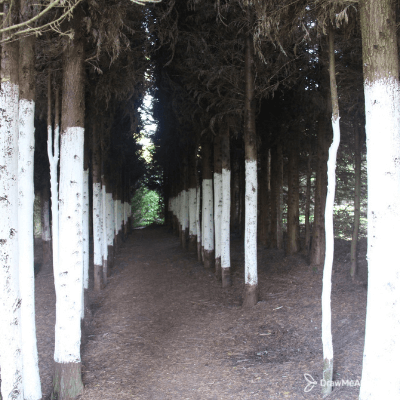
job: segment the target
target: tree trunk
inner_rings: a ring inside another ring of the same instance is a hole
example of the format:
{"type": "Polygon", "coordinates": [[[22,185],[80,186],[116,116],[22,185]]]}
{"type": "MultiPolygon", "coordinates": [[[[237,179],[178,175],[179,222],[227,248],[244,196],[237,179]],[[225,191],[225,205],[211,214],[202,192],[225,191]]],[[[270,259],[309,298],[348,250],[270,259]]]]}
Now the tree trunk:
{"type": "Polygon", "coordinates": [[[362,37],[367,150],[368,186],[368,294],[365,341],[360,399],[399,399],[400,377],[397,367],[400,353],[400,304],[399,300],[400,286],[398,247],[399,243],[397,230],[400,225],[400,165],[399,160],[400,138],[400,94],[397,39],[396,2],[389,0],[374,1],[366,0],[361,3],[360,13],[362,37]]]}
{"type": "MultiPolygon", "coordinates": [[[[34,67],[35,59],[34,49],[35,45],[35,36],[20,39],[19,64],[19,79],[20,87],[19,110],[19,140],[18,185],[19,207],[18,211],[19,237],[19,277],[21,298],[22,342],[24,398],[35,400],[42,397],[38,365],[38,359],[36,335],[34,291],[35,287],[34,278],[34,245],[33,224],[28,222],[33,220],[34,190],[34,144],[35,84],[35,71],[34,67]]],[[[25,21],[29,18],[28,4],[21,2],[21,11],[25,21]]]]}
{"type": "Polygon", "coordinates": [[[57,279],[56,292],[57,299],[56,306],[55,346],[54,356],[55,363],[53,396],[61,400],[73,399],[81,393],[83,389],[81,374],[81,359],[80,354],[83,277],[82,205],[84,146],[84,111],[85,107],[84,72],[84,46],[80,30],[82,13],[81,9],[77,8],[72,23],[74,38],[68,42],[64,53],[63,66],[62,130],[60,160],[60,208],[59,212],[60,230],[60,250],[59,271],[57,279]]]}
{"type": "Polygon", "coordinates": [[[299,180],[299,167],[298,163],[299,153],[299,140],[298,135],[295,135],[290,142],[288,170],[288,198],[287,221],[287,240],[286,251],[289,255],[297,253],[299,250],[299,180]]]}
{"type": "MultiPolygon", "coordinates": [[[[1,117],[0,132],[0,216],[0,277],[0,310],[1,320],[0,339],[1,380],[1,394],[4,400],[9,399],[23,400],[22,356],[21,321],[21,301],[19,284],[18,237],[18,161],[18,98],[19,94],[18,79],[18,40],[8,43],[3,43],[1,50],[1,79],[0,102],[1,117]]],[[[5,26],[13,24],[18,11],[14,4],[11,18],[8,14],[10,10],[9,4],[5,2],[3,11],[7,18],[3,21],[5,26]]],[[[7,38],[7,34],[3,34],[3,39],[7,38]]],[[[32,225],[32,220],[26,222],[32,225]]]]}
{"type": "Polygon", "coordinates": [[[189,242],[188,247],[189,251],[193,252],[197,251],[197,219],[196,215],[197,209],[197,200],[196,196],[197,186],[196,160],[197,151],[192,151],[189,155],[189,165],[188,163],[189,171],[189,183],[188,187],[189,205],[189,242]]]}
{"type": "Polygon", "coordinates": [[[222,286],[223,288],[231,286],[231,273],[230,269],[231,265],[230,258],[230,219],[231,199],[231,195],[230,191],[231,187],[230,147],[230,134],[229,127],[228,125],[222,130],[221,141],[222,173],[222,202],[221,225],[221,272],[222,286]]]}
{"type": "Polygon", "coordinates": [[[240,171],[238,156],[237,152],[234,152],[233,171],[232,188],[231,205],[232,225],[231,229],[233,234],[240,237],[240,175],[239,171],[240,171]]]}
{"type": "Polygon", "coordinates": [[[214,137],[214,219],[215,241],[215,273],[217,278],[221,280],[221,227],[222,205],[222,166],[221,143],[221,139],[220,134],[214,137]]]}
{"type": "Polygon", "coordinates": [[[203,245],[204,251],[204,268],[214,268],[214,237],[213,214],[213,204],[212,181],[211,156],[211,143],[206,139],[203,143],[203,158],[202,162],[203,186],[203,208],[202,212],[204,239],[203,245]]]}
{"type": "Polygon", "coordinates": [[[328,131],[327,120],[325,111],[322,111],[319,115],[318,120],[317,143],[317,164],[315,190],[314,218],[313,225],[313,232],[311,249],[310,262],[311,265],[317,268],[322,267],[325,257],[325,237],[324,214],[326,198],[327,176],[327,172],[326,168],[327,164],[327,145],[328,141],[326,137],[328,131]]]}
{"type": "Polygon", "coordinates": [[[93,128],[92,161],[92,171],[93,193],[93,242],[94,282],[94,289],[97,293],[103,288],[103,264],[102,241],[102,201],[101,178],[101,146],[100,139],[99,124],[95,124],[93,128]]]}
{"type": "Polygon", "coordinates": [[[354,206],[354,224],[352,237],[351,250],[351,257],[350,255],[351,263],[350,274],[353,280],[357,272],[357,247],[359,230],[360,218],[360,204],[361,182],[361,158],[362,140],[360,140],[359,127],[356,125],[354,129],[355,131],[355,183],[354,206]]]}
{"type": "Polygon", "coordinates": [[[102,223],[102,254],[103,264],[102,262],[103,268],[102,272],[103,274],[103,284],[107,286],[107,279],[109,275],[108,266],[108,256],[107,233],[107,214],[108,216],[107,209],[106,186],[104,175],[101,176],[102,185],[101,199],[102,205],[101,207],[102,215],[101,219],[102,223]]]}
{"type": "Polygon", "coordinates": [[[108,262],[108,268],[110,271],[113,266],[114,260],[114,230],[115,222],[114,207],[114,203],[112,194],[112,190],[110,190],[110,184],[107,185],[109,191],[106,195],[107,213],[107,230],[108,262]]]}
{"type": "Polygon", "coordinates": [[[84,299],[84,308],[82,318],[86,319],[88,312],[90,316],[90,310],[88,302],[89,276],[89,243],[90,239],[89,226],[90,223],[89,218],[90,213],[89,184],[89,136],[86,130],[84,141],[84,161],[83,184],[83,207],[82,212],[83,220],[82,224],[83,230],[83,277],[84,299]]]}
{"type": "Polygon", "coordinates": [[[329,157],[327,166],[328,180],[327,194],[325,212],[325,233],[326,243],[325,260],[323,274],[322,299],[322,335],[324,366],[323,367],[323,380],[328,384],[322,385],[322,393],[324,398],[332,392],[332,387],[329,383],[333,380],[333,350],[331,326],[331,297],[332,275],[334,248],[334,232],[333,217],[336,181],[336,164],[337,152],[340,140],[339,110],[335,68],[334,35],[333,27],[330,27],[328,36],[329,46],[329,65],[330,85],[332,108],[332,117],[333,139],[332,143],[329,149],[329,157]]]}
{"type": "Polygon", "coordinates": [[[197,237],[197,253],[198,261],[201,262],[202,260],[202,237],[201,222],[200,217],[201,219],[200,209],[201,211],[201,188],[199,184],[197,184],[196,197],[196,217],[197,237]]]}
{"type": "Polygon", "coordinates": [[[245,236],[244,240],[245,256],[245,290],[243,298],[243,307],[253,307],[258,301],[258,286],[257,263],[257,191],[258,187],[257,182],[257,142],[255,120],[254,87],[253,54],[253,46],[251,36],[246,37],[245,58],[245,113],[244,134],[245,156],[245,236]]]}

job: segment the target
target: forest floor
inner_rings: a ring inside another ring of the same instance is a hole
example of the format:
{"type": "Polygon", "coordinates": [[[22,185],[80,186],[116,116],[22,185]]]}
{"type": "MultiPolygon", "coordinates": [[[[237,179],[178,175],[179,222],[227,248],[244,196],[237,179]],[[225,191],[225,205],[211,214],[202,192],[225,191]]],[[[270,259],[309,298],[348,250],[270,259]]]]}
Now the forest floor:
{"type": "MultiPolygon", "coordinates": [[[[242,309],[241,304],[244,285],[243,267],[244,261],[243,240],[232,239],[232,287],[223,290],[211,271],[205,269],[192,253],[181,249],[178,238],[165,227],[151,227],[134,231],[120,248],[106,288],[97,296],[91,291],[92,320],[82,352],[83,381],[85,388],[80,400],[117,400],[134,399],[153,400],[298,399],[321,399],[320,381],[322,376],[321,308],[320,304],[322,272],[308,266],[304,256],[285,256],[283,251],[258,248],[258,259],[260,302],[252,309],[242,309]],[[316,384],[308,384],[304,374],[311,380],[315,379],[316,384]]],[[[357,399],[359,388],[356,381],[361,379],[366,303],[366,239],[360,241],[359,263],[360,275],[354,284],[349,277],[350,242],[336,240],[332,298],[332,324],[334,355],[334,381],[348,384],[335,388],[329,398],[338,400],[357,399]]],[[[54,344],[55,298],[52,274],[41,269],[36,278],[36,307],[39,362],[44,399],[48,399],[51,392],[54,344]]]]}

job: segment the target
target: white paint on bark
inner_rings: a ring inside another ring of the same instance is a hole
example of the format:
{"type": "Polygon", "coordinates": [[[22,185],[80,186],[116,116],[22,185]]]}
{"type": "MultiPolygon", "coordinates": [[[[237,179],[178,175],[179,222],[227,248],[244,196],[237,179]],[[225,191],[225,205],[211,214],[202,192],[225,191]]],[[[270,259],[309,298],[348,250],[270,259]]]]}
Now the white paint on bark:
{"type": "Polygon", "coordinates": [[[204,250],[209,251],[214,250],[214,235],[213,212],[213,194],[212,179],[203,179],[203,205],[204,243],[204,250]]]}
{"type": "Polygon", "coordinates": [[[1,373],[1,392],[3,399],[23,400],[21,324],[21,301],[19,285],[18,212],[18,112],[18,98],[19,90],[17,85],[11,83],[5,79],[1,84],[0,98],[0,216],[0,309],[1,327],[0,331],[1,373]]]}
{"type": "Polygon", "coordinates": [[[231,198],[231,171],[227,169],[223,168],[222,171],[222,202],[221,225],[221,268],[230,268],[230,220],[231,198]]]}
{"type": "Polygon", "coordinates": [[[107,217],[108,214],[107,211],[106,186],[104,184],[102,187],[102,252],[103,260],[107,260],[108,258],[108,254],[107,235],[107,222],[108,224],[107,217]]]}
{"type": "Polygon", "coordinates": [[[400,398],[400,378],[397,366],[400,358],[400,303],[399,299],[400,287],[400,280],[398,246],[399,246],[398,229],[400,225],[400,120],[400,89],[397,77],[393,77],[364,83],[366,124],[368,183],[368,290],[366,327],[360,399],[393,399],[400,398]]]}
{"type": "Polygon", "coordinates": [[[102,212],[102,196],[101,183],[95,182],[93,185],[93,241],[94,261],[94,265],[102,265],[102,212]]]}
{"type": "Polygon", "coordinates": [[[80,127],[68,127],[63,133],[61,139],[59,213],[60,229],[60,248],[59,269],[56,288],[56,307],[55,346],[54,358],[55,362],[60,363],[80,362],[81,322],[82,307],[83,273],[82,215],[83,201],[82,193],[83,185],[83,161],[84,129],[80,127]]]}
{"type": "Polygon", "coordinates": [[[201,190],[199,185],[196,189],[196,224],[197,238],[197,242],[201,243],[202,242],[202,238],[201,233],[202,233],[201,229],[200,216],[201,193],[201,190]]]}
{"type": "Polygon", "coordinates": [[[21,299],[21,322],[23,366],[23,384],[25,400],[38,400],[42,397],[38,363],[35,318],[35,298],[34,261],[33,213],[34,195],[34,185],[33,181],[34,167],[34,116],[35,102],[20,98],[19,105],[18,180],[18,192],[19,206],[18,210],[19,254],[19,276],[21,299]]]}
{"type": "Polygon", "coordinates": [[[189,228],[189,194],[187,190],[183,190],[182,193],[182,230],[184,231],[189,228]]]}
{"type": "Polygon", "coordinates": [[[115,224],[114,217],[114,202],[112,197],[112,193],[108,193],[106,194],[107,202],[106,200],[107,208],[107,245],[111,246],[113,245],[114,237],[114,228],[115,224]]]}
{"type": "Polygon", "coordinates": [[[189,204],[189,234],[190,236],[197,235],[196,215],[197,205],[196,192],[196,188],[189,188],[188,190],[189,204]]]}
{"type": "Polygon", "coordinates": [[[54,277],[56,280],[59,261],[59,219],[58,186],[58,174],[59,152],[59,125],[55,126],[54,133],[54,143],[53,138],[52,126],[50,124],[47,128],[48,137],[47,144],[47,148],[50,170],[50,191],[51,203],[52,225],[52,249],[54,277]]]}
{"type": "Polygon", "coordinates": [[[83,209],[82,213],[83,217],[83,260],[84,282],[84,289],[89,289],[89,211],[90,213],[89,204],[89,169],[83,171],[83,209]]]}
{"type": "Polygon", "coordinates": [[[249,285],[257,285],[258,281],[257,270],[257,160],[245,160],[245,167],[246,182],[245,189],[245,283],[249,285]]]}
{"type": "Polygon", "coordinates": [[[222,173],[214,173],[214,218],[215,240],[215,258],[221,257],[221,228],[222,206],[222,173]]]}
{"type": "Polygon", "coordinates": [[[114,203],[114,220],[115,224],[114,229],[114,235],[116,236],[118,233],[119,228],[118,223],[118,200],[115,200],[114,203]]]}
{"type": "Polygon", "coordinates": [[[333,352],[331,328],[331,286],[334,249],[334,235],[333,214],[335,194],[336,178],[336,162],[337,152],[340,141],[340,130],[339,117],[336,118],[332,117],[333,139],[332,143],[329,149],[329,155],[327,167],[328,182],[326,203],[325,210],[325,238],[326,242],[325,253],[325,261],[323,273],[322,300],[321,298],[322,314],[322,332],[323,354],[324,360],[333,360],[333,352]]]}

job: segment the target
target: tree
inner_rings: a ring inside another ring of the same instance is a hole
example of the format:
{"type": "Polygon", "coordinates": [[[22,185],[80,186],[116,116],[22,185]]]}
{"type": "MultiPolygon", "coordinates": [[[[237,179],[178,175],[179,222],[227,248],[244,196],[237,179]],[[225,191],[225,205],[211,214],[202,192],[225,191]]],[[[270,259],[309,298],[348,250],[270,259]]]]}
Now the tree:
{"type": "Polygon", "coordinates": [[[60,229],[60,255],[58,276],[55,280],[57,300],[56,306],[55,347],[54,357],[55,365],[53,384],[53,394],[60,400],[66,400],[73,399],[82,392],[83,388],[81,373],[81,358],[80,354],[83,277],[82,207],[84,143],[84,55],[84,43],[82,39],[81,25],[83,10],[77,9],[71,24],[74,31],[74,38],[67,40],[63,63],[62,112],[62,124],[60,159],[59,225],[60,229]]]}
{"type": "MultiPolygon", "coordinates": [[[[20,92],[19,101],[19,116],[18,120],[19,126],[18,154],[18,223],[19,245],[19,281],[21,297],[22,350],[23,364],[23,381],[24,399],[37,400],[42,397],[39,373],[36,334],[35,309],[34,258],[34,247],[33,224],[29,222],[33,220],[34,190],[34,146],[35,84],[35,36],[21,38],[19,45],[19,88],[20,92]]],[[[30,15],[31,4],[27,1],[21,1],[21,15],[24,20],[28,19],[30,15]]]]}
{"type": "MultiPolygon", "coordinates": [[[[1,392],[3,399],[15,398],[17,400],[23,400],[23,394],[21,316],[21,300],[19,284],[18,235],[18,116],[19,89],[18,74],[19,43],[14,41],[2,45],[1,52],[1,65],[0,116],[0,220],[0,287],[1,343],[1,354],[0,358],[2,375],[1,392]]],[[[5,26],[9,26],[17,20],[18,7],[10,7],[10,3],[4,3],[5,26]]],[[[4,38],[9,37],[6,31],[4,38]]]]}
{"type": "Polygon", "coordinates": [[[400,377],[396,368],[400,355],[400,304],[399,300],[400,286],[400,275],[398,271],[398,235],[396,231],[400,223],[400,165],[399,161],[400,143],[400,97],[398,55],[396,31],[396,18],[395,7],[397,3],[391,0],[366,0],[361,3],[360,12],[362,37],[367,149],[368,187],[368,294],[365,341],[362,378],[360,392],[360,400],[381,398],[392,399],[400,397],[400,377]]]}

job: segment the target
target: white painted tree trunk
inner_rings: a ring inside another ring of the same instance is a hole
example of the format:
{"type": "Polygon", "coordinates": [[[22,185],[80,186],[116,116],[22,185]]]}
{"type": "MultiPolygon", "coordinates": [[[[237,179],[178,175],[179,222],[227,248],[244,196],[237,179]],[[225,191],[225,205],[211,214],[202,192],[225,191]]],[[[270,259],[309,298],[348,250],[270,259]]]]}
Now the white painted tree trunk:
{"type": "MultiPolygon", "coordinates": [[[[0,95],[0,216],[0,309],[1,327],[0,331],[1,373],[1,394],[4,400],[12,399],[23,400],[22,352],[21,321],[21,301],[19,283],[18,212],[18,98],[19,92],[18,85],[11,83],[10,79],[2,74],[0,95]]],[[[27,221],[29,225],[33,221],[27,221]]]]}
{"type": "Polygon", "coordinates": [[[231,200],[231,171],[227,169],[223,168],[222,171],[222,201],[221,224],[221,270],[223,286],[230,286],[230,268],[231,264],[230,259],[230,222],[231,200]]]}
{"type": "Polygon", "coordinates": [[[114,211],[114,202],[112,197],[112,193],[108,193],[106,194],[107,200],[107,244],[109,246],[113,246],[114,240],[114,228],[115,224],[114,211]]]}
{"type": "Polygon", "coordinates": [[[197,223],[196,215],[197,205],[196,192],[196,188],[190,188],[188,189],[188,193],[189,201],[188,199],[189,209],[189,236],[196,236],[197,234],[197,228],[196,221],[197,223]]]}
{"type": "Polygon", "coordinates": [[[245,284],[247,288],[257,290],[258,283],[257,264],[257,188],[257,160],[245,160],[245,176],[246,174],[245,183],[246,181],[245,190],[245,284]]]}
{"type": "Polygon", "coordinates": [[[400,225],[400,165],[399,161],[400,147],[400,87],[397,77],[378,79],[374,82],[365,82],[364,86],[366,113],[368,188],[368,293],[365,342],[360,399],[393,399],[400,398],[400,377],[397,366],[400,358],[400,303],[399,299],[400,283],[398,252],[399,241],[397,232],[400,225]]]}
{"type": "Polygon", "coordinates": [[[107,233],[107,207],[106,190],[106,186],[102,184],[102,208],[101,206],[102,214],[102,243],[101,247],[102,247],[103,270],[103,283],[105,284],[107,283],[108,267],[107,263],[108,257],[107,233]]]}
{"type": "Polygon", "coordinates": [[[50,218],[50,204],[49,200],[46,199],[44,203],[43,205],[42,203],[42,221],[41,226],[42,230],[42,234],[41,236],[43,241],[48,242],[52,241],[51,240],[50,218]]]}
{"type": "Polygon", "coordinates": [[[19,140],[18,187],[19,207],[18,211],[19,253],[19,275],[21,302],[23,374],[24,400],[39,400],[42,396],[38,364],[35,317],[35,305],[34,254],[33,217],[34,191],[34,150],[35,146],[34,133],[34,114],[35,104],[32,100],[20,99],[19,104],[19,140]]]}
{"type": "Polygon", "coordinates": [[[200,217],[201,194],[201,190],[200,186],[197,186],[196,191],[196,221],[197,239],[197,243],[198,261],[201,261],[201,257],[202,237],[202,233],[200,217]]]}
{"type": "Polygon", "coordinates": [[[54,131],[54,145],[53,142],[53,136],[52,127],[50,124],[47,128],[48,134],[47,149],[50,167],[50,183],[51,203],[52,225],[52,239],[53,261],[54,280],[58,276],[59,252],[59,214],[58,191],[58,174],[59,152],[59,126],[56,124],[54,131]]]}
{"type": "Polygon", "coordinates": [[[103,255],[102,244],[102,191],[100,181],[93,184],[93,237],[94,265],[101,266],[102,264],[102,257],[103,255]]]}
{"type": "MultiPolygon", "coordinates": [[[[328,187],[325,211],[325,236],[326,242],[325,261],[323,273],[323,281],[321,305],[322,307],[322,337],[324,364],[323,379],[326,381],[332,381],[333,371],[333,351],[331,327],[331,287],[334,247],[334,234],[333,215],[336,180],[336,160],[337,152],[340,141],[340,134],[339,117],[336,118],[332,117],[333,137],[333,141],[329,149],[328,168],[328,187]]],[[[323,390],[324,395],[328,395],[331,391],[331,386],[327,385],[323,390]],[[327,394],[324,390],[326,388],[327,394]]]]}
{"type": "Polygon", "coordinates": [[[336,168],[337,152],[340,141],[340,123],[338,99],[335,68],[334,45],[334,38],[333,29],[330,28],[328,37],[329,45],[329,61],[330,81],[332,108],[332,117],[333,139],[332,143],[329,149],[329,154],[327,168],[328,183],[325,210],[325,260],[323,274],[321,307],[322,305],[322,338],[324,363],[323,372],[323,379],[326,384],[322,388],[323,397],[328,396],[332,392],[332,387],[328,382],[333,381],[333,349],[331,327],[331,302],[332,272],[334,252],[334,230],[333,217],[336,181],[336,168]]]}
{"type": "Polygon", "coordinates": [[[60,232],[59,237],[61,245],[59,251],[59,268],[56,289],[57,300],[56,307],[55,346],[54,359],[56,363],[64,364],[69,363],[80,363],[81,323],[82,308],[83,270],[82,206],[84,129],[80,127],[68,127],[63,133],[61,139],[59,211],[60,232]]]}
{"type": "Polygon", "coordinates": [[[221,228],[222,206],[222,173],[214,173],[214,221],[215,243],[215,262],[216,270],[217,274],[221,274],[219,270],[221,265],[221,228]]]}
{"type": "Polygon", "coordinates": [[[90,210],[89,205],[89,169],[84,170],[83,177],[83,208],[82,212],[83,218],[83,271],[84,279],[83,286],[86,291],[89,287],[89,214],[90,210]]]}
{"type": "Polygon", "coordinates": [[[213,218],[214,214],[213,209],[213,186],[212,179],[203,179],[203,197],[204,205],[203,209],[204,211],[203,215],[204,227],[204,243],[205,263],[206,268],[212,266],[212,258],[214,258],[214,227],[213,218]],[[208,263],[210,265],[206,265],[208,263]]]}

